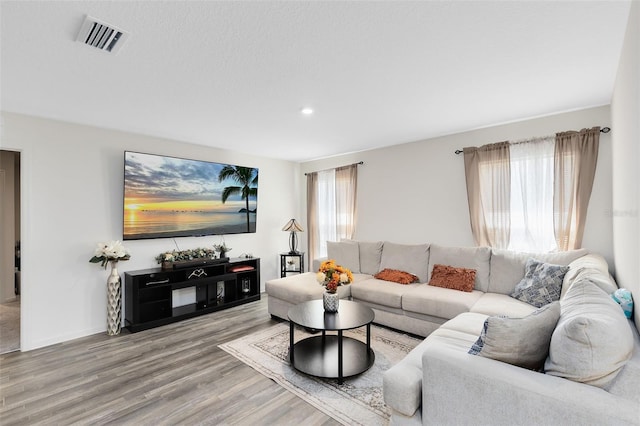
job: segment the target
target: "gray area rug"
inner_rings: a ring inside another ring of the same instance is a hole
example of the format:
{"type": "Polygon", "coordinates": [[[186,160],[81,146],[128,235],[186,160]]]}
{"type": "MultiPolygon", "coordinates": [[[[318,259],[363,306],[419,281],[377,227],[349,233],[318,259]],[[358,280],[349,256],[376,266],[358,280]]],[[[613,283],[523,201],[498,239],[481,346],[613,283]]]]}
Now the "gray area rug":
{"type": "MultiPolygon", "coordinates": [[[[257,332],[221,345],[219,347],[292,392],[339,422],[346,425],[385,425],[389,423],[390,409],[384,404],[382,392],[382,373],[398,362],[412,349],[422,340],[372,324],[371,331],[371,346],[375,353],[375,363],[370,369],[360,375],[348,379],[340,386],[335,379],[320,379],[305,375],[291,368],[288,361],[289,329],[288,323],[281,323],[262,331],[257,332]]],[[[366,341],[365,327],[344,332],[346,336],[366,341]]],[[[296,329],[295,335],[296,341],[310,335],[301,329],[296,329]]]]}
{"type": "Polygon", "coordinates": [[[1,304],[0,305],[0,354],[6,353],[19,350],[20,346],[20,301],[13,301],[1,304]]]}

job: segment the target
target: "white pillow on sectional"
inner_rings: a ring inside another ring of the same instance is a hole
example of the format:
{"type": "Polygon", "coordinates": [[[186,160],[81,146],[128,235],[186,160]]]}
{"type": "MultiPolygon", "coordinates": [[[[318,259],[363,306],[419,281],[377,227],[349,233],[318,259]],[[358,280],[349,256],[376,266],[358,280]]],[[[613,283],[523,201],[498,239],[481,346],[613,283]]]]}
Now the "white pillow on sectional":
{"type": "Polygon", "coordinates": [[[407,245],[384,242],[380,264],[380,271],[386,268],[404,271],[418,276],[419,282],[424,283],[428,281],[429,249],[429,244],[413,245],[407,245]]]}
{"type": "Polygon", "coordinates": [[[634,341],[630,326],[619,305],[595,284],[587,279],[582,279],[571,286],[561,301],[561,316],[553,333],[549,350],[549,356],[544,364],[546,374],[562,377],[578,382],[604,388],[613,380],[632,355],[634,341]]]}
{"type": "Polygon", "coordinates": [[[582,249],[563,252],[543,253],[533,253],[517,252],[499,249],[493,249],[491,253],[491,259],[490,263],[491,271],[488,288],[489,292],[509,295],[513,292],[517,284],[521,281],[525,274],[525,266],[528,259],[531,258],[542,262],[565,266],[588,253],[587,249],[582,249]]]}
{"type": "Polygon", "coordinates": [[[352,273],[360,273],[360,259],[359,246],[357,242],[353,241],[332,242],[328,240],[327,245],[327,255],[328,259],[333,259],[337,264],[350,269],[352,273]]]}
{"type": "Polygon", "coordinates": [[[475,289],[486,292],[489,284],[490,262],[491,250],[487,247],[447,247],[434,244],[431,244],[430,250],[428,271],[430,279],[434,264],[439,264],[476,270],[475,289]]]}
{"type": "Polygon", "coordinates": [[[359,252],[360,272],[364,274],[374,275],[381,270],[380,265],[383,246],[383,242],[380,241],[376,242],[367,242],[343,239],[342,242],[353,242],[359,244],[359,252]]]}

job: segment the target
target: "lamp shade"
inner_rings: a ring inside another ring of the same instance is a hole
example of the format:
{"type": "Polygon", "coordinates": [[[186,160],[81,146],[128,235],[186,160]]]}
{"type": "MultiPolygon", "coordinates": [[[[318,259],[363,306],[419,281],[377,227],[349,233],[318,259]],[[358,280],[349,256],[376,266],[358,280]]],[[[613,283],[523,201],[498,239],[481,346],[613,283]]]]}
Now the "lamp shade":
{"type": "Polygon", "coordinates": [[[303,228],[300,225],[296,220],[292,218],[292,219],[288,221],[282,229],[282,231],[291,232],[304,232],[303,228]]]}

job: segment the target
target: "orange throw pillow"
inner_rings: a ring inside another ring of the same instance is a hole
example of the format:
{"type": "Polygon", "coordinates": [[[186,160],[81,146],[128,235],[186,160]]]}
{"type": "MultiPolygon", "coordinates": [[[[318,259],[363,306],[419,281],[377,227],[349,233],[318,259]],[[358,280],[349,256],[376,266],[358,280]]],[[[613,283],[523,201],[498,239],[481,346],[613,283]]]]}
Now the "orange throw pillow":
{"type": "Polygon", "coordinates": [[[408,284],[413,283],[418,281],[418,277],[410,273],[403,271],[385,268],[373,276],[377,279],[389,281],[401,284],[408,284]]]}
{"type": "Polygon", "coordinates": [[[428,285],[458,290],[466,292],[470,292],[474,289],[476,270],[472,269],[458,268],[450,266],[438,264],[435,264],[433,268],[430,280],[428,285]]]}

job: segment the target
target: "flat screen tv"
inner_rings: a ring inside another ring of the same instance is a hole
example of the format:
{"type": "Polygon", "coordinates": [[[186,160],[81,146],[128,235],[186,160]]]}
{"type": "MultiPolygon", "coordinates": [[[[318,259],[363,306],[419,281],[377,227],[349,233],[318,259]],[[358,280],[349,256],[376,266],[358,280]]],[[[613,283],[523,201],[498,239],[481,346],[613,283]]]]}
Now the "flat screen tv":
{"type": "Polygon", "coordinates": [[[254,168],[220,163],[125,151],[124,164],[123,240],[129,240],[245,233],[252,233],[256,231],[258,176],[258,169],[254,168]]]}

